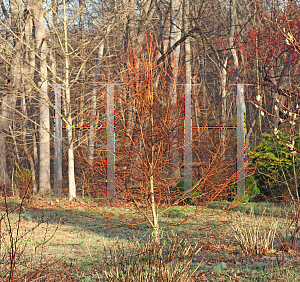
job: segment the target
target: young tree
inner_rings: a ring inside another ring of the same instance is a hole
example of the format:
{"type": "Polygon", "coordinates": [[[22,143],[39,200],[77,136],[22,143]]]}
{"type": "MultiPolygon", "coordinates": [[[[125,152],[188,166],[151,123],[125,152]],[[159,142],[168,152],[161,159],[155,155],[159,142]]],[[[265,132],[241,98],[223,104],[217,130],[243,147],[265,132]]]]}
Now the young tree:
{"type": "MultiPolygon", "coordinates": [[[[140,44],[138,48],[132,45],[130,51],[127,55],[125,64],[119,61],[119,73],[118,80],[109,82],[115,84],[115,112],[116,164],[115,168],[116,186],[116,192],[118,196],[123,196],[132,202],[135,208],[152,227],[157,242],[160,237],[160,227],[159,218],[164,209],[160,207],[164,204],[169,207],[175,204],[185,201],[184,197],[176,187],[178,180],[171,171],[172,151],[176,148],[178,156],[183,156],[183,127],[184,115],[183,115],[185,87],[178,88],[178,101],[175,106],[171,102],[173,93],[169,91],[169,74],[168,64],[158,66],[159,50],[155,45],[154,36],[150,30],[146,32],[151,35],[145,36],[145,45],[140,44]],[[128,116],[124,114],[128,108],[132,109],[131,104],[134,104],[133,123],[128,129],[128,116]],[[177,145],[169,140],[174,134],[179,141],[177,145]],[[160,76],[159,85],[155,85],[156,75],[160,76]]],[[[216,175],[232,166],[232,162],[220,163],[222,153],[219,147],[215,146],[214,152],[210,151],[212,157],[207,167],[200,164],[201,176],[192,189],[193,196],[200,195],[204,205],[221,195],[227,195],[229,185],[236,172],[227,173],[225,179],[216,180],[216,175]]],[[[93,169],[103,174],[107,165],[104,157],[99,152],[95,152],[95,164],[93,169]]],[[[104,109],[99,107],[106,103],[106,89],[98,85],[101,90],[97,98],[99,112],[104,109]]],[[[179,167],[181,172],[184,163],[180,160],[179,167]]],[[[99,123],[104,124],[104,120],[99,123]]]]}

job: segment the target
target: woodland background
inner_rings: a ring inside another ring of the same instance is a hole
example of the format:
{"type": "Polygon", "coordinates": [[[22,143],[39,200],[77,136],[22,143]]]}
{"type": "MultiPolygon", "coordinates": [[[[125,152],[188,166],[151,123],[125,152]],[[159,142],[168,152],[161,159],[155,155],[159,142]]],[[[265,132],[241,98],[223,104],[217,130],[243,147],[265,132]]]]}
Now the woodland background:
{"type": "Polygon", "coordinates": [[[298,119],[299,53],[298,39],[299,25],[299,1],[236,1],[206,0],[196,1],[180,0],[80,1],[1,0],[0,59],[0,90],[0,185],[3,191],[18,195],[29,189],[32,194],[53,195],[53,183],[55,106],[54,85],[59,83],[62,87],[63,159],[63,194],[73,200],[77,195],[106,196],[106,83],[115,84],[116,194],[122,197],[155,197],[155,201],[169,201],[175,197],[177,184],[183,176],[184,84],[192,84],[193,164],[193,179],[199,195],[222,199],[231,194],[235,182],[236,160],[236,134],[234,129],[219,129],[223,126],[236,126],[236,83],[250,84],[245,89],[246,111],[246,144],[249,168],[247,172],[253,185],[258,183],[261,194],[275,200],[298,196],[299,183],[298,179],[299,127],[298,119]],[[216,128],[202,129],[207,126],[216,128]]]}

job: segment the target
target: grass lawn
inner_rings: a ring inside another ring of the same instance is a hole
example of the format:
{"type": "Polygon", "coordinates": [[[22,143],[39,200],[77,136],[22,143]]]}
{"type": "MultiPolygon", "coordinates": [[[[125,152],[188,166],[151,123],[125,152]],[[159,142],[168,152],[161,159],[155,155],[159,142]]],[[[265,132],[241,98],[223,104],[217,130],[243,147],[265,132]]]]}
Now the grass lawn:
{"type": "MultiPolygon", "coordinates": [[[[31,268],[31,272],[44,268],[43,273],[38,280],[27,281],[50,281],[50,277],[54,277],[57,272],[61,273],[58,280],[52,281],[107,281],[102,279],[101,267],[111,258],[110,248],[120,246],[126,251],[134,250],[137,242],[145,241],[152,233],[151,227],[133,208],[130,203],[120,200],[84,200],[80,199],[72,202],[64,199],[59,200],[51,199],[36,199],[30,204],[23,205],[20,211],[20,221],[18,216],[19,206],[17,200],[12,198],[7,201],[7,205],[11,211],[9,217],[13,238],[20,238],[16,245],[19,260],[15,271],[21,275],[31,268]]],[[[165,234],[172,234],[178,238],[187,240],[194,247],[196,243],[202,249],[193,257],[191,269],[198,267],[191,281],[300,281],[300,256],[295,252],[280,252],[280,242],[276,235],[272,240],[272,246],[261,255],[244,255],[233,233],[232,224],[240,224],[236,218],[242,217],[251,220],[262,217],[262,227],[266,227],[274,221],[278,222],[278,230],[283,226],[287,219],[287,207],[266,203],[251,203],[241,204],[228,210],[230,203],[224,201],[213,203],[204,209],[193,206],[177,206],[167,210],[161,208],[160,225],[165,234]],[[254,213],[251,218],[251,209],[254,213]]],[[[3,217],[1,224],[1,250],[2,263],[0,267],[0,277],[6,277],[9,267],[11,244],[8,229],[8,219],[5,215],[5,206],[3,198],[0,203],[3,217]]]]}

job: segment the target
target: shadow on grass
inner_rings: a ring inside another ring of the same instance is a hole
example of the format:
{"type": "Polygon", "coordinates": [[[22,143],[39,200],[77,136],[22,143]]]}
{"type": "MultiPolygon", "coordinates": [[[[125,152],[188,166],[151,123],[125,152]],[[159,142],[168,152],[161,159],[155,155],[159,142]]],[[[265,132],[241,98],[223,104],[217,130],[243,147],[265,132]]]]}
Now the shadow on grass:
{"type": "MultiPolygon", "coordinates": [[[[88,273],[94,263],[101,263],[100,257],[91,259],[87,256],[82,256],[80,252],[82,247],[89,237],[105,237],[117,245],[117,242],[126,242],[138,239],[147,239],[153,230],[150,225],[146,223],[135,225],[141,217],[135,214],[130,214],[129,207],[125,205],[123,207],[106,205],[102,206],[92,202],[86,204],[91,205],[95,205],[94,209],[88,209],[83,206],[72,204],[66,200],[61,200],[57,202],[52,199],[46,199],[31,206],[25,206],[21,215],[23,220],[30,222],[46,222],[58,226],[66,231],[63,236],[73,236],[70,245],[78,245],[69,253],[70,267],[76,258],[80,268],[88,273]],[[126,218],[130,218],[130,224],[123,224],[119,223],[126,218]],[[79,263],[79,255],[83,259],[79,263]],[[85,236],[80,237],[83,232],[85,236]]],[[[220,244],[220,249],[216,252],[216,246],[211,246],[215,243],[211,240],[207,246],[209,248],[201,254],[201,260],[205,258],[206,260],[199,273],[204,277],[210,277],[214,274],[219,275],[226,271],[225,276],[219,276],[227,279],[232,270],[238,276],[246,278],[257,275],[263,277],[267,272],[263,268],[269,269],[276,266],[277,260],[264,258],[264,259],[252,261],[252,258],[246,258],[243,263],[239,253],[235,251],[225,251],[220,244]],[[248,269],[249,274],[241,269],[248,269]]],[[[196,239],[205,236],[206,231],[200,233],[199,228],[200,222],[196,219],[191,223],[186,222],[183,226],[171,227],[181,237],[188,236],[187,240],[196,239]],[[190,228],[193,224],[195,228],[190,228]]],[[[187,212],[192,212],[195,207],[189,206],[176,206],[168,211],[161,219],[160,224],[164,226],[185,216],[187,212]]],[[[266,214],[273,214],[278,207],[270,204],[247,203],[246,205],[241,205],[235,208],[235,211],[243,211],[247,214],[252,208],[262,210],[266,209],[266,214]]],[[[224,211],[229,204],[225,202],[215,202],[206,209],[202,214],[216,214],[220,211],[224,211]]],[[[214,221],[210,218],[211,227],[221,231],[217,225],[218,219],[214,221]]],[[[18,204],[13,200],[8,200],[9,206],[12,208],[18,204]]],[[[208,236],[216,238],[216,233],[211,232],[208,236]]],[[[64,238],[60,235],[60,243],[64,244],[64,238]]],[[[63,248],[57,247],[57,251],[63,250],[63,248]]],[[[278,209],[278,216],[281,214],[278,209]]]]}
{"type": "MultiPolygon", "coordinates": [[[[22,218],[27,221],[40,222],[38,221],[47,222],[53,224],[58,224],[62,227],[67,227],[69,232],[78,232],[82,231],[92,233],[99,236],[104,236],[108,238],[114,238],[130,240],[131,239],[141,239],[151,234],[152,230],[151,225],[143,219],[141,215],[136,213],[134,214],[128,205],[121,201],[115,206],[113,202],[103,200],[98,202],[96,201],[87,201],[84,206],[79,202],[71,203],[65,199],[61,199],[58,201],[52,198],[48,198],[36,203],[33,205],[25,207],[22,214],[22,218]]],[[[284,218],[287,210],[286,206],[269,203],[250,203],[244,204],[242,203],[229,211],[240,211],[249,214],[253,208],[255,215],[260,215],[264,210],[266,216],[280,217],[284,218]]],[[[196,206],[175,206],[170,209],[160,217],[160,226],[163,228],[168,225],[173,224],[184,219],[187,214],[192,215],[196,206]]],[[[207,234],[208,230],[201,231],[201,222],[195,220],[191,220],[180,225],[169,228],[189,238],[201,237],[207,234]]],[[[227,209],[230,203],[226,201],[214,202],[201,212],[203,215],[210,214],[216,214],[227,209]]],[[[221,224],[217,219],[209,221],[211,229],[221,224]]],[[[17,203],[10,198],[8,205],[13,207],[17,203]]]]}

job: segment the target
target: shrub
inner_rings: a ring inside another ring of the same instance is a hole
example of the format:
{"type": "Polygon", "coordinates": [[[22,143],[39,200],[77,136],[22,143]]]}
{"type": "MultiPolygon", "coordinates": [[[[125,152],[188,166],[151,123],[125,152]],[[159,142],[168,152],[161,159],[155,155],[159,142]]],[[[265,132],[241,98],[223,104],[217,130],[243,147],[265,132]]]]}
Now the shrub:
{"type": "Polygon", "coordinates": [[[281,225],[278,229],[278,233],[277,234],[281,245],[280,249],[287,252],[291,250],[294,251],[300,251],[300,203],[296,202],[294,202],[284,208],[284,218],[282,226],[281,225]]]}
{"type": "MultiPolygon", "coordinates": [[[[31,215],[25,212],[23,213],[26,200],[24,196],[19,203],[14,203],[14,205],[9,205],[6,195],[1,203],[2,207],[0,214],[0,224],[1,228],[0,241],[1,254],[0,257],[1,261],[0,268],[0,281],[62,281],[66,269],[60,266],[58,262],[58,258],[53,259],[46,256],[44,250],[45,245],[47,241],[46,238],[48,228],[47,227],[44,236],[44,240],[40,240],[39,245],[44,247],[40,248],[37,247],[31,252],[28,245],[38,241],[32,239],[34,234],[34,230],[40,226],[43,222],[41,221],[37,223],[33,227],[29,227],[21,221],[23,217],[26,220],[32,220],[31,215]],[[47,276],[46,280],[42,279],[47,276]]],[[[50,237],[51,239],[54,234],[51,234],[50,237]]]]}
{"type": "Polygon", "coordinates": [[[268,195],[279,196],[286,194],[287,188],[295,195],[296,189],[296,183],[299,183],[299,167],[300,159],[297,151],[300,147],[300,141],[298,136],[293,136],[294,140],[291,140],[291,136],[282,132],[276,131],[276,134],[262,133],[264,138],[255,149],[251,151],[250,155],[253,163],[256,167],[255,175],[256,179],[259,179],[258,184],[264,194],[268,195]]]}
{"type": "MultiPolygon", "coordinates": [[[[253,198],[250,198],[250,197],[254,197],[259,195],[260,194],[260,190],[257,184],[257,182],[256,178],[252,175],[248,175],[245,179],[245,196],[249,197],[249,198],[248,198],[243,199],[243,202],[247,202],[251,200],[253,198]]],[[[231,192],[234,197],[236,194],[237,184],[235,180],[235,183],[232,183],[231,188],[231,192]]]]}
{"type": "MultiPolygon", "coordinates": [[[[177,196],[183,196],[184,194],[184,187],[185,181],[183,178],[182,180],[178,182],[174,189],[176,197],[177,196]]],[[[194,187],[192,191],[192,195],[193,197],[197,197],[201,195],[201,191],[199,187],[194,187]]],[[[190,198],[186,198],[184,201],[184,203],[189,204],[191,204],[195,201],[194,200],[190,198]]],[[[187,182],[192,183],[191,185],[192,187],[196,184],[196,180],[186,179],[187,182]]]]}
{"type": "Polygon", "coordinates": [[[273,220],[269,226],[264,226],[264,212],[261,216],[255,217],[253,210],[251,210],[250,216],[237,212],[233,217],[233,221],[230,228],[233,232],[234,237],[240,247],[242,252],[246,255],[253,255],[257,254],[259,255],[264,254],[268,250],[270,245],[273,241],[276,233],[277,225],[277,221],[273,220]]]}
{"type": "Polygon", "coordinates": [[[15,175],[17,190],[18,196],[21,198],[25,197],[25,198],[29,199],[31,196],[33,192],[32,172],[31,169],[29,169],[16,163],[16,170],[15,175]]]}
{"type": "Polygon", "coordinates": [[[131,281],[142,282],[159,281],[182,282],[193,281],[192,276],[200,266],[200,262],[194,270],[192,266],[193,257],[201,250],[197,246],[193,247],[184,239],[180,239],[174,235],[171,237],[163,237],[160,243],[154,243],[150,237],[146,242],[136,243],[134,247],[130,248],[128,254],[128,249],[124,246],[117,247],[115,246],[102,254],[103,265],[102,274],[106,280],[112,282],[116,281],[120,282],[131,281]]]}

